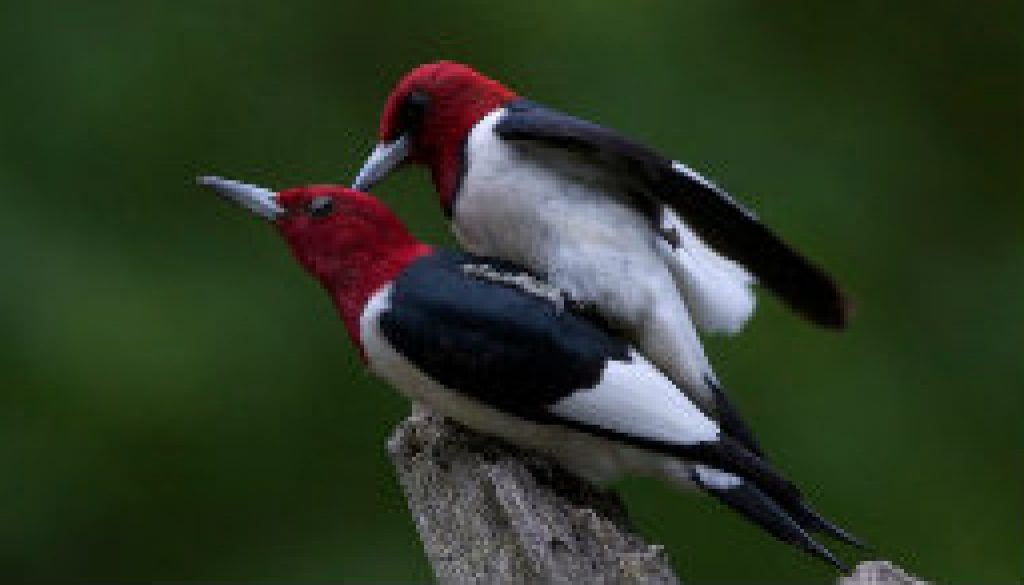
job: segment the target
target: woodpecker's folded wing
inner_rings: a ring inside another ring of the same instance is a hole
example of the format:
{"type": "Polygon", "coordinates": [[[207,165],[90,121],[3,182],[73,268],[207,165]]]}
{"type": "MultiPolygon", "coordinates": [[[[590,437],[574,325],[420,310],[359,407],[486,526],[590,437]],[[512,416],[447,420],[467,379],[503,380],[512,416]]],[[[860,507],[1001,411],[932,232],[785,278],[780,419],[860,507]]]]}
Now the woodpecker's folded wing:
{"type": "Polygon", "coordinates": [[[573,164],[587,168],[591,176],[614,185],[621,185],[624,194],[646,197],[648,210],[663,204],[675,210],[693,231],[714,250],[744,267],[762,284],[795,310],[817,324],[828,327],[844,327],[847,320],[847,304],[836,284],[821,270],[793,250],[726,192],[684,165],[666,159],[652,150],[617,133],[589,122],[522,100],[506,105],[506,113],[496,126],[495,131],[502,139],[528,147],[537,147],[536,156],[563,160],[566,153],[571,154],[573,164]]]}

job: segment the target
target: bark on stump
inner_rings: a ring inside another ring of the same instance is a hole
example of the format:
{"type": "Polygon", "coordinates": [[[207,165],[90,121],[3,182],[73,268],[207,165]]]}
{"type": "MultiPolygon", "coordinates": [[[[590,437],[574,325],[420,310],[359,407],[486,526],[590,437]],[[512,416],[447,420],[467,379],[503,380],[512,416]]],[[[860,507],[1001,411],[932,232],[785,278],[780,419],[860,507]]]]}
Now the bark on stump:
{"type": "MultiPolygon", "coordinates": [[[[444,585],[515,584],[669,585],[679,583],[661,546],[646,544],[631,528],[623,504],[617,496],[576,478],[542,455],[521,450],[495,439],[483,436],[417,407],[409,418],[401,423],[388,441],[388,451],[396,469],[427,556],[439,583],[444,585]]],[[[839,579],[839,585],[918,585],[922,583],[886,562],[862,562],[852,576],[839,579]]]]}

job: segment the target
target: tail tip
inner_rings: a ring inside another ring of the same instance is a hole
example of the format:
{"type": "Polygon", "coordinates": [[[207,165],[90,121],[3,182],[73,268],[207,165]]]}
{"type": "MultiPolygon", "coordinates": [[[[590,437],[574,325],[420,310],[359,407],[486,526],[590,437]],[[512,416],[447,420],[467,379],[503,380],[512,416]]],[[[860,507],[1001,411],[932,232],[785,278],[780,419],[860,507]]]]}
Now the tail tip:
{"type": "Polygon", "coordinates": [[[807,548],[808,552],[833,566],[842,574],[847,576],[851,574],[851,567],[840,560],[830,551],[825,547],[812,539],[808,539],[807,548]]]}

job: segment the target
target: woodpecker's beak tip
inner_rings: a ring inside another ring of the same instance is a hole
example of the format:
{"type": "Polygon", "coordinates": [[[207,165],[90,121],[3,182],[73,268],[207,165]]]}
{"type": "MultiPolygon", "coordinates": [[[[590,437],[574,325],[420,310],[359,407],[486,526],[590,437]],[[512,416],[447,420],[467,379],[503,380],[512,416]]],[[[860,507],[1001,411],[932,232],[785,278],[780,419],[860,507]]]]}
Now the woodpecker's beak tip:
{"type": "Polygon", "coordinates": [[[352,184],[352,189],[364,192],[371,188],[401,164],[409,156],[410,148],[410,140],[407,135],[403,135],[390,142],[383,142],[378,144],[368,157],[352,184]]]}
{"type": "Polygon", "coordinates": [[[276,193],[271,190],[265,188],[215,176],[198,176],[195,183],[202,187],[210,189],[222,197],[230,200],[257,215],[269,220],[273,220],[281,216],[285,212],[276,201],[276,193]]]}

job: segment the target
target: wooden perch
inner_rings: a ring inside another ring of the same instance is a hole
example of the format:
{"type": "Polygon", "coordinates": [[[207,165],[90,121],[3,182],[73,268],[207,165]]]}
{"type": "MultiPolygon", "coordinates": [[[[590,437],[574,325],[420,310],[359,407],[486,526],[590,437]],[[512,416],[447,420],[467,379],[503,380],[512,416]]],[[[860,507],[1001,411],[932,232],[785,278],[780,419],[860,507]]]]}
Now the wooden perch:
{"type": "MultiPolygon", "coordinates": [[[[675,584],[679,583],[661,546],[647,544],[631,528],[621,500],[614,494],[600,489],[568,473],[542,455],[520,450],[503,442],[473,432],[417,407],[411,416],[398,426],[387,445],[436,579],[443,585],[496,584],[589,584],[594,585],[675,584]]],[[[850,576],[839,579],[839,585],[918,585],[923,584],[886,562],[865,562],[850,576]]]]}

